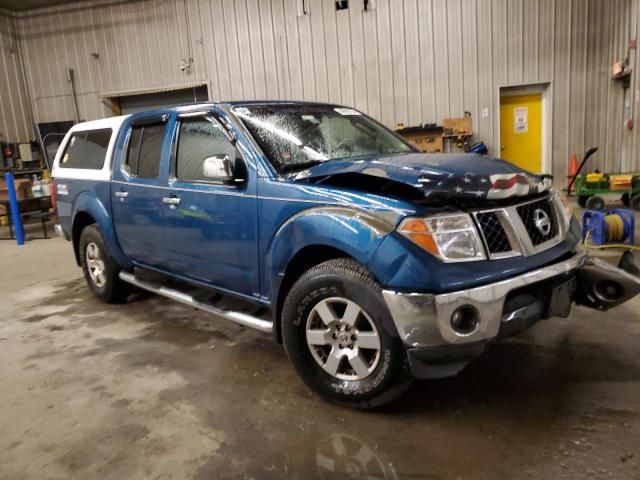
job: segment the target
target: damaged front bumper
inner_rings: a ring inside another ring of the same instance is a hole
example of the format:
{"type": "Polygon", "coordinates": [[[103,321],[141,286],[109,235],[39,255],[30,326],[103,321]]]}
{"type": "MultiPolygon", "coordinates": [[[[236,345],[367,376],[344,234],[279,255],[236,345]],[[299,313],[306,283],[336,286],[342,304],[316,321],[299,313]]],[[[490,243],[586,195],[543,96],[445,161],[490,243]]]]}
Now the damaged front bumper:
{"type": "MultiPolygon", "coordinates": [[[[389,309],[400,337],[408,349],[410,363],[414,375],[423,378],[431,378],[451,375],[462,369],[468,360],[482,353],[486,344],[495,339],[510,335],[531,325],[540,319],[556,316],[568,316],[572,302],[603,310],[607,310],[628,300],[640,292],[640,277],[597,258],[580,253],[569,258],[506,280],[462,291],[440,294],[403,293],[385,290],[383,296],[389,309]],[[436,363],[442,367],[433,368],[436,363]]],[[[633,265],[625,270],[634,271],[637,267],[633,265]]]]}

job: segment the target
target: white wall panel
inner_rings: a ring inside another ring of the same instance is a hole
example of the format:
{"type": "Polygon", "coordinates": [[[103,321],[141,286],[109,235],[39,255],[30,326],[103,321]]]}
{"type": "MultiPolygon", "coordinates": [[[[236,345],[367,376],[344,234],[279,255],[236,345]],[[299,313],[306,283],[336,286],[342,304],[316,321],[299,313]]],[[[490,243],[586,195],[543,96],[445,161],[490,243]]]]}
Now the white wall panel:
{"type": "MultiPolygon", "coordinates": [[[[499,87],[542,82],[551,83],[553,124],[553,173],[562,178],[566,173],[569,156],[596,144],[602,151],[594,165],[608,168],[639,167],[640,132],[622,128],[625,115],[638,110],[640,82],[634,76],[632,88],[625,94],[619,83],[610,80],[610,64],[625,57],[627,40],[636,32],[639,0],[376,0],[366,12],[362,0],[351,0],[349,10],[336,11],[332,0],[306,0],[307,12],[302,9],[302,0],[135,0],[128,2],[108,0],[89,0],[80,3],[26,12],[15,16],[26,67],[26,75],[38,121],[68,120],[74,116],[65,69],[75,69],[81,119],[111,115],[110,108],[98,99],[103,92],[183,85],[200,80],[210,83],[210,97],[215,100],[263,98],[278,99],[303,99],[346,103],[366,111],[388,125],[439,122],[444,118],[471,112],[477,138],[485,141],[494,153],[499,151],[499,87]],[[192,56],[192,67],[181,72],[178,65],[192,56]]],[[[0,120],[24,140],[30,129],[20,102],[12,103],[3,95],[0,120]]],[[[13,73],[11,55],[2,48],[2,68],[13,73]]],[[[9,81],[0,69],[0,82],[9,81]]]]}
{"type": "MultiPolygon", "coordinates": [[[[627,147],[631,152],[630,158],[628,160],[628,164],[624,164],[623,167],[625,170],[638,169],[638,153],[640,150],[640,135],[637,126],[628,135],[630,138],[627,147]]],[[[636,74],[632,76],[631,91],[631,100],[632,118],[637,121],[637,114],[640,107],[640,76],[636,74]]],[[[631,25],[629,34],[630,38],[637,38],[640,31],[640,0],[634,0],[632,4],[631,25]]],[[[637,48],[634,53],[630,55],[631,67],[636,71],[640,66],[640,60],[637,48]]]]}
{"type": "Polygon", "coordinates": [[[494,95],[496,92],[493,76],[493,70],[492,65],[493,59],[492,36],[493,38],[492,19],[492,4],[491,0],[479,0],[476,2],[477,56],[477,92],[479,112],[473,117],[474,125],[479,137],[485,139],[486,142],[491,142],[492,134],[494,130],[494,120],[492,114],[494,103],[494,95]]]}
{"type": "Polygon", "coordinates": [[[351,37],[350,42],[353,75],[352,76],[354,97],[353,104],[356,108],[364,111],[368,111],[367,85],[366,56],[363,26],[363,22],[364,10],[360,8],[353,8],[349,10],[349,30],[351,37]]]}
{"type": "Polygon", "coordinates": [[[463,14],[461,4],[461,0],[450,0],[445,2],[447,23],[446,24],[447,31],[445,52],[446,52],[448,64],[449,104],[449,110],[445,116],[462,116],[464,112],[464,93],[462,31],[461,23],[463,14]]]}
{"type": "Polygon", "coordinates": [[[490,30],[492,34],[492,41],[491,46],[492,56],[492,75],[493,83],[491,86],[493,92],[492,103],[489,108],[489,117],[491,120],[491,136],[484,140],[496,153],[500,151],[499,138],[499,116],[500,114],[498,104],[499,92],[498,87],[508,85],[508,51],[507,10],[507,4],[505,0],[492,0],[491,11],[492,14],[490,30]]]}
{"type": "Polygon", "coordinates": [[[375,14],[377,18],[377,33],[378,47],[377,54],[378,69],[380,80],[380,115],[379,119],[384,123],[390,126],[394,126],[398,121],[395,114],[394,101],[394,80],[392,64],[391,29],[389,1],[379,1],[376,5],[375,14]]]}
{"type": "Polygon", "coordinates": [[[31,137],[30,117],[25,88],[20,71],[20,55],[17,34],[13,19],[0,13],[0,141],[11,142],[28,142],[31,137]]]}
{"type": "Polygon", "coordinates": [[[507,83],[511,85],[523,84],[524,38],[523,0],[507,0],[506,9],[506,28],[507,74],[507,83]]]}
{"type": "Polygon", "coordinates": [[[463,111],[469,111],[476,120],[480,118],[480,112],[478,104],[478,92],[479,88],[478,77],[478,51],[477,20],[476,2],[473,0],[462,0],[462,10],[464,13],[461,18],[462,44],[462,68],[463,90],[463,111]]]}
{"type": "Polygon", "coordinates": [[[301,14],[297,17],[300,59],[302,76],[302,98],[317,98],[316,81],[315,75],[313,47],[311,25],[311,16],[301,11],[301,14]]]}
{"type": "Polygon", "coordinates": [[[394,2],[391,2],[389,11],[391,40],[391,63],[389,66],[393,74],[393,100],[394,122],[408,125],[407,82],[407,55],[405,39],[407,38],[407,33],[405,27],[404,7],[402,0],[398,0],[394,2]]]}
{"type": "Polygon", "coordinates": [[[314,17],[312,22],[311,15],[306,16],[312,33],[312,49],[305,53],[313,58],[313,77],[315,85],[315,91],[316,99],[320,101],[328,101],[329,96],[328,89],[328,84],[327,59],[325,41],[325,33],[322,11],[322,4],[323,0],[308,0],[309,12],[313,12],[314,17]]]}
{"type": "Polygon", "coordinates": [[[539,0],[525,0],[523,4],[522,22],[523,34],[523,63],[522,68],[523,78],[523,82],[528,83],[535,82],[540,80],[539,71],[539,51],[540,37],[539,12],[540,8],[539,4],[539,0]]]}
{"type": "MultiPolygon", "coordinates": [[[[341,86],[341,96],[338,101],[343,104],[354,105],[355,99],[353,81],[353,68],[351,49],[351,36],[349,18],[349,10],[345,10],[338,12],[329,7],[330,15],[335,15],[336,19],[336,26],[339,66],[339,75],[333,77],[333,83],[339,83],[341,86]]],[[[303,97],[298,96],[293,98],[299,99],[303,97]]]]}
{"type": "Polygon", "coordinates": [[[572,53],[570,50],[572,30],[571,13],[572,3],[579,0],[569,0],[555,3],[555,46],[553,84],[554,105],[553,116],[554,133],[553,138],[554,166],[556,171],[566,171],[566,164],[569,157],[569,143],[571,132],[570,124],[571,88],[571,80],[570,69],[572,53]],[[562,130],[565,134],[559,134],[562,130]],[[563,170],[559,169],[564,166],[563,170]]]}
{"type": "Polygon", "coordinates": [[[434,50],[435,50],[434,40],[432,0],[419,0],[417,17],[419,37],[420,67],[420,72],[419,83],[421,87],[421,118],[423,123],[433,123],[437,122],[436,109],[435,70],[434,50]]]}
{"type": "MultiPolygon", "coordinates": [[[[450,106],[449,100],[450,88],[449,62],[447,30],[447,3],[440,0],[432,0],[433,33],[434,57],[434,65],[435,75],[434,79],[435,89],[435,118],[438,120],[449,116],[450,106]]],[[[384,65],[383,68],[389,68],[384,65]]]]}

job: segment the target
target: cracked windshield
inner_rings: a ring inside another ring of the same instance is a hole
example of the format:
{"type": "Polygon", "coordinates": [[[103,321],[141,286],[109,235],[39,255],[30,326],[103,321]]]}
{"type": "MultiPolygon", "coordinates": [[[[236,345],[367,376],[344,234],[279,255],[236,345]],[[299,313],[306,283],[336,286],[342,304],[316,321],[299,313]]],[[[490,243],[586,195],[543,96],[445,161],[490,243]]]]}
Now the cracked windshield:
{"type": "Polygon", "coordinates": [[[408,153],[414,151],[412,147],[393,133],[370,118],[351,108],[344,108],[328,105],[293,105],[274,104],[237,107],[231,110],[239,117],[255,139],[276,170],[281,174],[299,171],[320,163],[337,159],[385,154],[408,153]]]}

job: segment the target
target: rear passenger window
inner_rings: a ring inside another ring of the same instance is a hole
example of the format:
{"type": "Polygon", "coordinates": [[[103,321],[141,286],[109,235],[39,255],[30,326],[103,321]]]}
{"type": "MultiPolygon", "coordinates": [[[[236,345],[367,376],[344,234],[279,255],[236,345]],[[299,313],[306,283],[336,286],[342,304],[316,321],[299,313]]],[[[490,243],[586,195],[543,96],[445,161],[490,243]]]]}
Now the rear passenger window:
{"type": "Polygon", "coordinates": [[[176,166],[176,177],[181,180],[198,181],[211,181],[203,175],[203,163],[205,158],[215,155],[226,155],[233,161],[236,156],[236,147],[228,139],[218,124],[205,118],[182,119],[178,140],[176,166]]]}
{"type": "Polygon", "coordinates": [[[124,166],[127,172],[131,175],[142,178],[157,178],[159,171],[159,166],[162,149],[162,144],[164,137],[165,123],[159,123],[137,126],[133,127],[128,146],[127,155],[124,166]]]}
{"type": "Polygon", "coordinates": [[[91,169],[100,170],[104,165],[108,146],[112,133],[112,129],[104,129],[85,132],[80,132],[72,134],[59,164],[60,168],[68,168],[91,169]]]}

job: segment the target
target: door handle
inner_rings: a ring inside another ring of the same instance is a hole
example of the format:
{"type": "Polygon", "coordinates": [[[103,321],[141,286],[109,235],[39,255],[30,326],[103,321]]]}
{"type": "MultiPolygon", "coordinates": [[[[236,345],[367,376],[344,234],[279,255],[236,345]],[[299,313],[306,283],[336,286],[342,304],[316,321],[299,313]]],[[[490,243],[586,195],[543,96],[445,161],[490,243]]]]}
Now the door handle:
{"type": "Polygon", "coordinates": [[[124,198],[128,197],[128,192],[126,191],[116,191],[114,194],[115,196],[120,198],[124,198]]]}
{"type": "Polygon", "coordinates": [[[181,200],[177,197],[163,197],[162,200],[164,204],[167,204],[172,206],[179,205],[181,200]]]}

